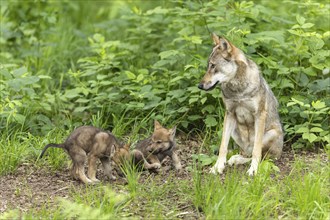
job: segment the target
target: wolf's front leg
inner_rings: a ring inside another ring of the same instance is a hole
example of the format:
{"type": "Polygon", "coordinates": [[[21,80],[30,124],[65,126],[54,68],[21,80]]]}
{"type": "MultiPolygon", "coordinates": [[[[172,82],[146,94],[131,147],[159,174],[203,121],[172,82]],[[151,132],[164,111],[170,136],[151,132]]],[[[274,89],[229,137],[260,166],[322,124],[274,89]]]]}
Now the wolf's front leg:
{"type": "Polygon", "coordinates": [[[181,170],[182,168],[182,166],[179,158],[177,154],[175,153],[177,152],[173,152],[171,158],[172,158],[172,162],[176,170],[181,170]]]}
{"type": "Polygon", "coordinates": [[[87,174],[91,181],[95,182],[99,182],[99,181],[96,177],[96,172],[97,168],[96,163],[97,157],[93,155],[89,155],[88,158],[88,169],[87,174]]]}
{"type": "Polygon", "coordinates": [[[161,163],[157,157],[158,156],[153,155],[149,155],[151,156],[148,156],[147,160],[146,159],[144,164],[146,169],[148,169],[159,170],[161,167],[161,163]],[[149,163],[147,162],[148,159],[149,163]]]}
{"type": "Polygon", "coordinates": [[[254,145],[252,155],[252,160],[251,165],[248,171],[247,172],[249,176],[252,176],[257,174],[258,166],[261,160],[262,154],[263,140],[265,129],[265,124],[267,113],[264,109],[256,118],[255,123],[255,134],[254,145]]]}
{"type": "Polygon", "coordinates": [[[104,172],[111,180],[116,180],[116,178],[113,174],[112,176],[112,172],[111,161],[109,157],[104,157],[100,158],[100,159],[103,166],[104,172]]]}
{"type": "Polygon", "coordinates": [[[227,111],[226,111],[224,119],[224,123],[223,127],[221,144],[220,146],[219,155],[216,164],[211,168],[210,173],[216,174],[217,173],[221,174],[223,171],[225,167],[226,162],[227,150],[229,141],[231,134],[235,128],[236,126],[236,122],[232,114],[227,111]]]}

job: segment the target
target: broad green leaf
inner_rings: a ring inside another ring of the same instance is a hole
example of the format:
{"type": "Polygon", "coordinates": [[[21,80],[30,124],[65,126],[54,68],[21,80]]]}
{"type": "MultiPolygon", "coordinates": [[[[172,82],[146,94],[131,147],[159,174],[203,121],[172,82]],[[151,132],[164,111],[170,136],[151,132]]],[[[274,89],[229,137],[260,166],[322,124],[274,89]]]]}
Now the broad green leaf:
{"type": "Polygon", "coordinates": [[[326,106],[325,102],[323,102],[319,100],[315,101],[312,101],[312,105],[315,109],[319,109],[318,110],[326,107],[326,106]]]}
{"type": "Polygon", "coordinates": [[[136,78],[135,74],[129,71],[125,71],[125,73],[129,79],[135,79],[136,78]]]}
{"type": "Polygon", "coordinates": [[[303,139],[307,140],[311,143],[313,143],[317,138],[317,136],[313,133],[304,133],[302,136],[303,139]]]}
{"type": "Polygon", "coordinates": [[[67,90],[64,95],[66,97],[70,99],[80,96],[79,93],[80,93],[80,89],[74,88],[76,89],[67,90]]]}
{"type": "Polygon", "coordinates": [[[170,57],[173,57],[179,54],[179,51],[177,50],[167,50],[169,51],[164,51],[160,53],[159,52],[159,56],[160,56],[162,60],[170,57]]]}
{"type": "Polygon", "coordinates": [[[23,125],[25,121],[26,118],[27,117],[21,114],[14,114],[13,118],[14,116],[14,118],[19,124],[23,125]]]}
{"type": "Polygon", "coordinates": [[[39,75],[37,76],[41,79],[52,79],[52,77],[47,75],[39,75]]]}
{"type": "Polygon", "coordinates": [[[81,106],[83,107],[78,107],[74,109],[74,112],[78,113],[83,112],[87,109],[89,109],[89,107],[87,106],[81,106]]]}
{"type": "Polygon", "coordinates": [[[310,129],[310,132],[323,132],[324,130],[322,128],[318,127],[314,127],[310,129]]]}
{"type": "Polygon", "coordinates": [[[305,23],[300,27],[304,29],[305,29],[313,27],[315,25],[312,23],[305,23]]]}
{"type": "Polygon", "coordinates": [[[307,132],[308,133],[309,132],[309,128],[307,127],[301,127],[295,132],[298,133],[306,133],[307,132]]]}
{"type": "Polygon", "coordinates": [[[13,72],[13,76],[16,78],[21,76],[25,73],[27,73],[27,71],[26,67],[22,67],[18,69],[15,69],[13,72]]]}
{"type": "Polygon", "coordinates": [[[208,115],[206,119],[204,121],[207,127],[214,127],[214,126],[218,125],[218,123],[216,119],[212,116],[208,115]]]}
{"type": "Polygon", "coordinates": [[[0,75],[4,76],[5,79],[12,79],[13,78],[9,71],[6,69],[2,68],[1,70],[0,68],[0,75]]]}
{"type": "Polygon", "coordinates": [[[302,25],[304,24],[306,19],[303,17],[299,15],[296,15],[296,19],[299,24],[302,25]]]}

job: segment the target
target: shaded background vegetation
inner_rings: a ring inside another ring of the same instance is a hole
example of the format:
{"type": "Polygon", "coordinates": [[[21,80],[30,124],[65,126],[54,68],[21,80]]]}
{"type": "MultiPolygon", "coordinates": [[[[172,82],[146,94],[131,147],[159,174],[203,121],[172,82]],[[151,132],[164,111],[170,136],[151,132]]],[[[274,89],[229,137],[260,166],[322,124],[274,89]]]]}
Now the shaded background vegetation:
{"type": "Polygon", "coordinates": [[[34,135],[43,135],[55,128],[70,130],[74,127],[83,124],[93,124],[104,128],[115,129],[116,135],[128,135],[134,127],[142,128],[151,126],[152,119],[158,119],[168,126],[178,124],[178,128],[186,133],[203,131],[215,137],[219,134],[224,109],[219,89],[207,93],[199,90],[196,85],[206,70],[207,59],[212,47],[210,31],[226,37],[245,52],[259,65],[265,78],[269,83],[280,103],[280,113],[286,133],[286,143],[296,148],[309,148],[315,146],[329,146],[329,81],[329,39],[330,33],[329,4],[325,1],[233,1],[229,0],[213,1],[66,1],[1,1],[0,72],[0,130],[6,136],[18,131],[28,132],[34,135]]]}

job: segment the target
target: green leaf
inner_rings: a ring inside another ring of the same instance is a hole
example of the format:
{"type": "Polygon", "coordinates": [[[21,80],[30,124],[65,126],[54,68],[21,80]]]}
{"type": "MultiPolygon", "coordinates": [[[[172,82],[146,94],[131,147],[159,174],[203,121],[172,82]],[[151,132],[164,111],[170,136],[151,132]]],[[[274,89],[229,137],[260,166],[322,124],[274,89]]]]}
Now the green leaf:
{"type": "Polygon", "coordinates": [[[304,29],[305,29],[313,27],[315,25],[312,23],[305,23],[300,27],[304,29]]]}
{"type": "Polygon", "coordinates": [[[64,95],[66,97],[70,99],[74,98],[81,95],[78,94],[80,93],[80,89],[76,88],[75,89],[67,90],[64,95]]]}
{"type": "Polygon", "coordinates": [[[311,143],[313,143],[317,138],[317,136],[313,133],[304,133],[302,136],[303,139],[307,140],[311,143]]]}
{"type": "Polygon", "coordinates": [[[168,58],[179,54],[179,51],[177,50],[167,50],[169,51],[164,51],[160,53],[159,52],[159,56],[160,56],[162,60],[168,58]]]}
{"type": "Polygon", "coordinates": [[[316,109],[318,110],[326,107],[326,106],[325,102],[319,101],[321,100],[316,100],[318,101],[312,101],[312,106],[316,109]]]}
{"type": "Polygon", "coordinates": [[[284,78],[283,77],[280,84],[281,88],[294,88],[294,86],[292,82],[288,79],[284,78]]]}
{"type": "Polygon", "coordinates": [[[77,113],[83,112],[90,107],[86,106],[80,106],[82,107],[78,107],[74,109],[74,112],[77,113]]]}
{"type": "Polygon", "coordinates": [[[296,19],[299,24],[302,25],[304,24],[306,19],[303,17],[299,15],[296,15],[296,19]]]}
{"type": "Polygon", "coordinates": [[[307,127],[301,127],[295,132],[298,133],[308,133],[309,132],[309,128],[307,127]]]}
{"type": "Polygon", "coordinates": [[[310,129],[310,132],[323,132],[324,130],[322,128],[318,127],[314,127],[310,129]]]}
{"type": "Polygon", "coordinates": [[[26,67],[22,67],[18,69],[16,69],[13,71],[13,75],[16,79],[17,78],[21,76],[25,73],[27,73],[27,71],[26,67]]]}
{"type": "Polygon", "coordinates": [[[14,116],[13,116],[16,121],[20,124],[23,125],[25,121],[26,117],[24,115],[20,114],[14,114],[14,116]]]}
{"type": "Polygon", "coordinates": [[[0,75],[4,76],[5,79],[12,79],[13,78],[9,71],[6,69],[2,68],[1,70],[0,68],[0,75]]]}
{"type": "Polygon", "coordinates": [[[37,76],[41,79],[52,79],[52,77],[47,75],[39,75],[37,76]]]}
{"type": "Polygon", "coordinates": [[[136,78],[135,74],[129,71],[125,71],[125,73],[129,79],[135,79],[136,78]]]}
{"type": "Polygon", "coordinates": [[[206,119],[204,121],[207,127],[214,127],[214,126],[218,125],[218,123],[216,119],[212,116],[208,115],[206,119]]]}

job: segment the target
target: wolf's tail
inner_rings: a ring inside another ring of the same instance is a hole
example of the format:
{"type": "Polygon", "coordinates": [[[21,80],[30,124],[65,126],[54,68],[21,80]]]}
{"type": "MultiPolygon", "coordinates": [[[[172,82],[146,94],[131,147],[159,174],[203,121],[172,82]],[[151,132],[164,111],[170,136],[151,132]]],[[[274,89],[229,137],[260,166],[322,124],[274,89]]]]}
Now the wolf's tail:
{"type": "Polygon", "coordinates": [[[64,147],[65,149],[64,144],[59,144],[51,143],[47,145],[46,145],[42,151],[42,152],[39,157],[40,158],[42,158],[46,150],[50,147],[60,148],[64,149],[64,147]]]}

